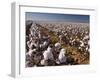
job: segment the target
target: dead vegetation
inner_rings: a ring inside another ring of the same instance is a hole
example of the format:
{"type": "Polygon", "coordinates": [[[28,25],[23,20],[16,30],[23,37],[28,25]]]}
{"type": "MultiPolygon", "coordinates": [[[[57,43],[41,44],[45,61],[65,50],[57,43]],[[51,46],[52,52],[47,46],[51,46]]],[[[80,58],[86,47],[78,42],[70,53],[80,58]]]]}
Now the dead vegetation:
{"type": "MultiPolygon", "coordinates": [[[[87,31],[85,32],[88,32],[88,33],[82,32],[78,32],[77,34],[72,34],[71,30],[72,29],[68,29],[71,31],[66,31],[66,28],[63,34],[63,30],[65,29],[59,30],[59,28],[58,29],[57,33],[56,30],[55,32],[53,27],[57,24],[51,25],[52,29],[51,31],[51,27],[49,30],[50,25],[50,23],[48,27],[47,24],[49,23],[46,23],[46,25],[42,23],[43,24],[39,23],[35,23],[36,25],[39,29],[38,29],[41,33],[41,35],[45,36],[49,36],[50,42],[51,45],[52,43],[53,47],[55,43],[59,42],[61,43],[61,48],[67,49],[66,50],[66,55],[65,53],[67,60],[66,65],[70,64],[71,65],[78,65],[85,64],[89,64],[90,60],[89,61],[90,57],[90,52],[85,50],[88,45],[89,47],[88,43],[89,39],[86,41],[83,41],[83,40],[83,38],[87,35],[89,36],[89,32],[89,28],[85,27],[88,29],[84,29],[83,27],[81,28],[87,31]],[[59,40],[59,35],[63,35],[64,38],[63,37],[61,42],[59,41],[60,39],[59,40]],[[82,48],[79,46],[81,45],[80,40],[81,42],[82,40],[84,44],[86,44],[86,46],[82,46],[82,48]],[[71,41],[74,41],[75,38],[76,42],[77,43],[73,42],[69,42],[71,41]],[[59,32],[60,34],[58,35],[57,36],[58,30],[59,32]],[[64,35],[66,32],[67,34],[68,35],[64,35]],[[69,32],[71,32],[71,33],[67,33],[69,32]],[[81,49],[78,48],[80,47],[81,49]],[[77,39],[76,37],[77,35],[77,39]]],[[[35,60],[33,61],[35,65],[38,64],[40,65],[40,61],[39,60],[35,60]]],[[[69,28],[72,28],[73,30],[76,28],[71,27],[69,28]]],[[[78,30],[79,28],[79,27],[75,29],[78,30]]],[[[59,55],[57,54],[56,54],[57,56],[59,55]]],[[[62,26],[58,26],[60,27],[62,26]]]]}

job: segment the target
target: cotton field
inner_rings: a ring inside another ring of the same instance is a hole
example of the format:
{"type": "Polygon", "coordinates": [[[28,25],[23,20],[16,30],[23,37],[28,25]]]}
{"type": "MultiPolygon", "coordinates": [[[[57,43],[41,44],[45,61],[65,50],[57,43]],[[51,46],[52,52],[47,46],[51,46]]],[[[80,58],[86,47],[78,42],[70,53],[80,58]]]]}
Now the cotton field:
{"type": "Polygon", "coordinates": [[[90,59],[90,52],[89,50],[90,46],[89,41],[90,43],[89,28],[89,24],[87,23],[64,22],[49,22],[35,21],[27,20],[26,23],[26,54],[25,52],[26,57],[25,61],[26,67],[31,67],[38,66],[36,67],[43,66],[53,66],[70,65],[74,65],[89,64],[90,62],[89,57],[90,59]]]}

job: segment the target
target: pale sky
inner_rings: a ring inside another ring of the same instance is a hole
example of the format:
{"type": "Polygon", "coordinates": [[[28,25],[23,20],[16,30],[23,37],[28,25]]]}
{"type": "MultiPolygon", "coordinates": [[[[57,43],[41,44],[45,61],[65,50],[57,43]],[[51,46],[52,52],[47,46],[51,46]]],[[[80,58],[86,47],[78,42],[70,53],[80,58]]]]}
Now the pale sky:
{"type": "Polygon", "coordinates": [[[82,15],[68,14],[63,14],[49,13],[40,13],[30,12],[26,12],[25,16],[26,18],[26,20],[41,21],[51,21],[55,22],[53,21],[58,22],[58,21],[63,22],[61,21],[65,22],[78,22],[85,23],[89,23],[89,15],[82,15]]]}

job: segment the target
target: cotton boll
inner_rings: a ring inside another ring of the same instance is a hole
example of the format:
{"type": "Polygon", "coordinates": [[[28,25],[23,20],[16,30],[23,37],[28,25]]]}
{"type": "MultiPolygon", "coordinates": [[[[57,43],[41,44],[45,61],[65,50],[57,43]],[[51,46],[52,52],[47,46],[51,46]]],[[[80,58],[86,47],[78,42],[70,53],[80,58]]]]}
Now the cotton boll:
{"type": "Polygon", "coordinates": [[[29,49],[29,51],[25,54],[31,56],[33,52],[36,52],[36,49],[29,49]]]}
{"type": "Polygon", "coordinates": [[[47,64],[46,60],[42,59],[44,60],[41,60],[40,64],[41,62],[41,65],[47,65],[47,64]]]}
{"type": "Polygon", "coordinates": [[[48,46],[48,42],[46,41],[44,41],[43,44],[40,44],[40,48],[46,48],[48,46]]]}
{"type": "Polygon", "coordinates": [[[84,42],[82,41],[79,42],[81,43],[80,46],[83,47],[84,46],[84,42]]]}
{"type": "Polygon", "coordinates": [[[32,48],[33,44],[32,42],[28,41],[27,44],[30,50],[32,48]]]}
{"type": "Polygon", "coordinates": [[[27,45],[29,49],[30,47],[31,42],[29,41],[27,41],[27,45]]]}
{"type": "Polygon", "coordinates": [[[31,56],[33,51],[34,50],[29,50],[28,54],[31,56]]]}
{"type": "Polygon", "coordinates": [[[56,44],[55,42],[55,47],[56,49],[60,49],[61,47],[61,45],[58,41],[56,44]]]}
{"type": "Polygon", "coordinates": [[[48,47],[46,51],[45,50],[43,54],[44,60],[49,60],[47,59],[53,60],[52,48],[48,47]]]}
{"type": "Polygon", "coordinates": [[[82,39],[84,40],[89,39],[89,36],[87,35],[82,39]]]}
{"type": "Polygon", "coordinates": [[[31,56],[27,53],[26,54],[26,61],[30,61],[31,60],[31,56]]]}
{"type": "Polygon", "coordinates": [[[65,53],[66,53],[65,49],[61,49],[60,53],[58,57],[58,58],[60,62],[61,63],[62,63],[66,62],[66,58],[65,53]]]}
{"type": "Polygon", "coordinates": [[[40,64],[41,62],[41,65],[43,65],[45,64],[45,60],[41,60],[40,64]]]}
{"type": "Polygon", "coordinates": [[[48,42],[46,41],[44,41],[43,45],[44,47],[48,45],[48,42]]]}

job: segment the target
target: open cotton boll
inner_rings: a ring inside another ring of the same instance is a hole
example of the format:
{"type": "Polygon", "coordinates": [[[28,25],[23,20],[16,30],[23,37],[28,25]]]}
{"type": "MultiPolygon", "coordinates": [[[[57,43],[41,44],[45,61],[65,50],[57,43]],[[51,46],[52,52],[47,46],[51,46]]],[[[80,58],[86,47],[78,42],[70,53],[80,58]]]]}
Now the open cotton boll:
{"type": "Polygon", "coordinates": [[[33,51],[34,50],[29,50],[28,54],[31,56],[33,51]]]}
{"type": "Polygon", "coordinates": [[[48,46],[48,42],[46,41],[44,41],[43,44],[40,44],[40,48],[44,48],[48,46]]]}
{"type": "Polygon", "coordinates": [[[30,47],[31,42],[29,41],[27,41],[27,45],[29,49],[30,47]]]}
{"type": "Polygon", "coordinates": [[[43,45],[46,46],[48,45],[48,42],[46,41],[44,41],[43,45]]]}
{"type": "Polygon", "coordinates": [[[46,51],[45,50],[43,54],[44,60],[49,60],[47,59],[53,60],[52,48],[48,47],[46,51]]]}
{"type": "Polygon", "coordinates": [[[88,35],[84,35],[86,36],[82,39],[84,40],[89,39],[89,36],[88,35]]]}
{"type": "Polygon", "coordinates": [[[61,47],[61,45],[58,41],[56,44],[55,42],[55,47],[56,49],[60,49],[61,47]]]}
{"type": "Polygon", "coordinates": [[[84,42],[82,41],[79,42],[81,43],[80,46],[83,47],[84,46],[84,42]]]}
{"type": "Polygon", "coordinates": [[[66,53],[65,49],[61,49],[60,53],[58,57],[58,58],[60,62],[61,63],[62,63],[66,62],[66,58],[65,53],[66,53]]]}
{"type": "Polygon", "coordinates": [[[36,49],[30,49],[28,50],[30,51],[25,54],[31,56],[33,52],[36,52],[36,49]]]}
{"type": "Polygon", "coordinates": [[[43,59],[42,61],[41,59],[41,63],[40,61],[41,65],[47,65],[47,61],[43,59]]]}
{"type": "Polygon", "coordinates": [[[41,60],[41,65],[45,65],[45,60],[43,60],[45,59],[41,60]]]}

